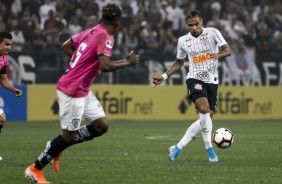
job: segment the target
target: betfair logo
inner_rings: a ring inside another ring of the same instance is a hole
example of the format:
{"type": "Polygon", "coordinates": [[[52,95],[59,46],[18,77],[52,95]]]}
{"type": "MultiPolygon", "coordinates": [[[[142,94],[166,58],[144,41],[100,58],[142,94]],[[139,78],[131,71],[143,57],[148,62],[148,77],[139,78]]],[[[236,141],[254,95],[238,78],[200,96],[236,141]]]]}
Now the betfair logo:
{"type": "Polygon", "coordinates": [[[203,54],[196,56],[192,56],[192,61],[195,65],[196,64],[208,61],[209,60],[211,60],[210,55],[210,53],[205,53],[207,54],[203,54]]]}

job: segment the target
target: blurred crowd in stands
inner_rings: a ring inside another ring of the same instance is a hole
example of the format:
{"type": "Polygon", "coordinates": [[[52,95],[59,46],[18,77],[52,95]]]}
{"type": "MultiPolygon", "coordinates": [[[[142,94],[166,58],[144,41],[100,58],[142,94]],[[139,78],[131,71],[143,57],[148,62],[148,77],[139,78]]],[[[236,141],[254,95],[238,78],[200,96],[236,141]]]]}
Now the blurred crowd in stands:
{"type": "Polygon", "coordinates": [[[212,26],[218,28],[231,46],[233,50],[244,50],[244,47],[254,47],[259,52],[282,51],[282,0],[0,0],[0,31],[5,30],[12,32],[14,44],[12,52],[35,53],[38,58],[36,58],[37,66],[42,67],[52,65],[50,58],[53,58],[55,67],[57,60],[66,60],[59,48],[62,43],[71,36],[78,33],[84,29],[91,27],[98,24],[101,14],[101,8],[108,3],[115,3],[120,5],[123,10],[123,25],[119,32],[115,35],[115,42],[114,55],[118,57],[124,57],[128,51],[133,50],[137,51],[140,55],[161,54],[166,53],[175,54],[176,48],[177,38],[187,32],[185,24],[185,12],[188,10],[199,10],[203,17],[205,27],[212,26]]]}

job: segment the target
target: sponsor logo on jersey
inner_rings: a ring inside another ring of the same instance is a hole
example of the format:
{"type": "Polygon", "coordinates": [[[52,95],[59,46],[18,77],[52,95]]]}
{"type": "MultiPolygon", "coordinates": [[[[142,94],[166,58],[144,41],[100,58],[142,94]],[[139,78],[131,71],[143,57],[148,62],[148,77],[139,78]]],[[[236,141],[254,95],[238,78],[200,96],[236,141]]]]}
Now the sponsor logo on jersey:
{"type": "Polygon", "coordinates": [[[106,46],[107,48],[112,49],[113,48],[113,44],[111,40],[107,40],[106,42],[106,46]]]}
{"type": "Polygon", "coordinates": [[[196,64],[208,61],[208,60],[212,60],[211,59],[209,54],[211,53],[207,53],[205,54],[201,54],[197,56],[192,56],[192,61],[195,65],[196,64]]]}
{"type": "Polygon", "coordinates": [[[200,79],[208,79],[210,76],[208,72],[200,72],[196,74],[197,78],[200,79]]]}

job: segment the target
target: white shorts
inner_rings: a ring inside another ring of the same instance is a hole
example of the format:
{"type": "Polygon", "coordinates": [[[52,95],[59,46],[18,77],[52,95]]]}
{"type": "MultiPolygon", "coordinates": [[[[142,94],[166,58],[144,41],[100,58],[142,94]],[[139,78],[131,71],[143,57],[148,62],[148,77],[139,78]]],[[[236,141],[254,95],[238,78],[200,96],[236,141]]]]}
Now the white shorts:
{"type": "Polygon", "coordinates": [[[88,95],[84,97],[76,98],[69,96],[62,92],[58,90],[57,89],[57,94],[59,101],[59,112],[60,116],[61,128],[64,129],[71,131],[75,131],[81,128],[80,127],[80,126],[82,118],[84,118],[88,121],[91,122],[102,117],[105,117],[105,113],[102,107],[97,99],[90,90],[88,94],[88,95]]]}
{"type": "Polygon", "coordinates": [[[3,109],[0,108],[0,115],[4,113],[3,109]]]}

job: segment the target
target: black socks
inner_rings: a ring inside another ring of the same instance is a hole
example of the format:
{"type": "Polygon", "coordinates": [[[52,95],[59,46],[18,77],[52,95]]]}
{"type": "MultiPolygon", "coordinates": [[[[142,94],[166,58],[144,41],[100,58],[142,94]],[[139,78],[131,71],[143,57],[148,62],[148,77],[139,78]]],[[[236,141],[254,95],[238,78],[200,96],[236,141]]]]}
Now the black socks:
{"type": "MultiPolygon", "coordinates": [[[[59,135],[53,140],[51,142],[40,155],[36,161],[35,162],[35,167],[40,170],[42,169],[51,161],[61,152],[72,144],[67,143],[62,137],[63,136],[59,135]]],[[[72,143],[75,144],[91,140],[95,137],[97,137],[103,134],[103,133],[96,132],[98,131],[91,125],[85,125],[87,126],[82,126],[78,131],[76,136],[76,140],[72,143]]]]}
{"type": "Polygon", "coordinates": [[[51,142],[40,155],[36,161],[35,163],[35,167],[40,170],[42,169],[52,160],[61,152],[65,149],[71,145],[69,144],[63,139],[61,135],[59,135],[53,140],[51,142]]]}

